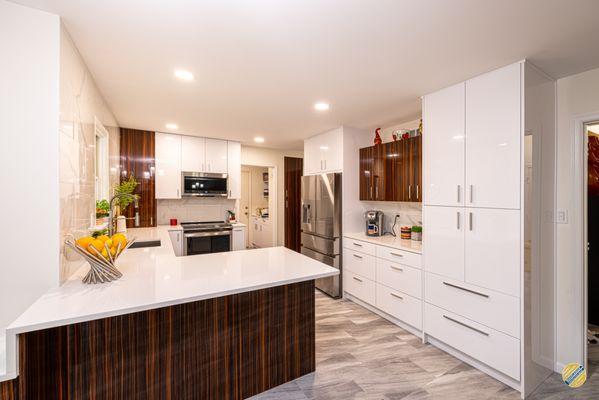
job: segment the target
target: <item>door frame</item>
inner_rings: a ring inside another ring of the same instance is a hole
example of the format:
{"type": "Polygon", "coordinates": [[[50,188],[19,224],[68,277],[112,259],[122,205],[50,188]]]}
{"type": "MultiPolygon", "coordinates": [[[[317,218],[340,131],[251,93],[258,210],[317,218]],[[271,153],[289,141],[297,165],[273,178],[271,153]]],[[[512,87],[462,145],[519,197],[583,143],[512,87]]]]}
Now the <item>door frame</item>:
{"type": "MultiPolygon", "coordinates": [[[[268,202],[269,208],[269,216],[271,220],[272,232],[272,237],[273,247],[279,246],[278,239],[279,210],[278,197],[278,168],[276,165],[248,163],[242,162],[242,166],[255,167],[267,168],[269,175],[272,171],[272,179],[269,179],[269,198],[268,202]],[[274,207],[274,214],[271,206],[272,204],[274,207]],[[273,190],[270,190],[271,183],[273,190]]],[[[250,180],[250,194],[251,192],[251,178],[250,180]]]]}

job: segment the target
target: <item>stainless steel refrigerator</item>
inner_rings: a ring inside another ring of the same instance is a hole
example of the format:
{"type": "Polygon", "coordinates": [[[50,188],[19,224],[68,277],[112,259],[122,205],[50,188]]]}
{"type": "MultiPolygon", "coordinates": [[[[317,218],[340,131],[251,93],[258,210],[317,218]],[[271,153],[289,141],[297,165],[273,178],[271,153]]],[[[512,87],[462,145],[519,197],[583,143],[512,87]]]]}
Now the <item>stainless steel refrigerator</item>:
{"type": "Polygon", "coordinates": [[[340,275],[316,280],[316,287],[333,298],[341,297],[342,283],[341,274],[342,270],[341,247],[341,220],[342,216],[341,191],[341,173],[329,173],[302,177],[301,191],[302,195],[301,234],[301,253],[340,270],[340,275]]]}

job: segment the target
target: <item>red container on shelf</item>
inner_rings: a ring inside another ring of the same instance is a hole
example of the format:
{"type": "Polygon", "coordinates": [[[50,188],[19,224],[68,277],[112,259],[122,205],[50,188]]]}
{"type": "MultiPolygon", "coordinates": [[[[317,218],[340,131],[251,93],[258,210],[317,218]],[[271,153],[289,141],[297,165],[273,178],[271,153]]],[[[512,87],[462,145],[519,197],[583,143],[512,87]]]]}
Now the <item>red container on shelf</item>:
{"type": "Polygon", "coordinates": [[[170,220],[170,224],[171,226],[175,226],[178,225],[178,220],[175,218],[171,218],[170,220]]]}

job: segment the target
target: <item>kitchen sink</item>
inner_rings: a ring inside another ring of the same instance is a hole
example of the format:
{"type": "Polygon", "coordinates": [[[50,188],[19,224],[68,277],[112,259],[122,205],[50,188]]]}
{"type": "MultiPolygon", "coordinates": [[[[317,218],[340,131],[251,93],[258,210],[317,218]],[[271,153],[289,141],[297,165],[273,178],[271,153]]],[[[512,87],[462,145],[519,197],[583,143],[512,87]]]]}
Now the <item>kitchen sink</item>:
{"type": "Polygon", "coordinates": [[[136,241],[128,248],[138,248],[155,247],[159,247],[161,244],[161,240],[147,240],[143,241],[136,241]]]}

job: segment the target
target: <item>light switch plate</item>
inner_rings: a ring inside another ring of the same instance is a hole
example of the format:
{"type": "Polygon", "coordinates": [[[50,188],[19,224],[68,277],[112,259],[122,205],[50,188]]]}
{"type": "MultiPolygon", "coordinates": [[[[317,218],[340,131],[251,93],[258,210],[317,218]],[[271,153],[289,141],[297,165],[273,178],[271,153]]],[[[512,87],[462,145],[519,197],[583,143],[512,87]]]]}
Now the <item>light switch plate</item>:
{"type": "Polygon", "coordinates": [[[567,224],[568,222],[568,213],[567,209],[557,209],[556,216],[556,223],[561,224],[567,224]]]}

